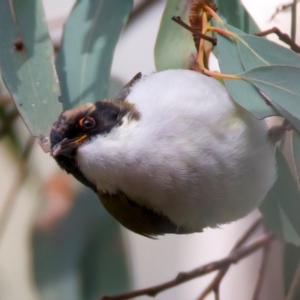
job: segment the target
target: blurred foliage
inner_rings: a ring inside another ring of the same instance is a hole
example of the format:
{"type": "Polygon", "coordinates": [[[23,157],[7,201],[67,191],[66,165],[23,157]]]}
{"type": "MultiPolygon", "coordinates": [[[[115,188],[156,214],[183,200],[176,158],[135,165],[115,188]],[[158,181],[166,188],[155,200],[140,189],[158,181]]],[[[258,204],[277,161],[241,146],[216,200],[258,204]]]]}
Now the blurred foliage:
{"type": "MultiPolygon", "coordinates": [[[[283,275],[284,283],[285,295],[287,295],[290,289],[291,285],[292,282],[297,269],[297,267],[300,261],[300,253],[299,248],[294,245],[287,243],[284,248],[283,263],[283,275]]],[[[295,300],[296,299],[300,299],[300,291],[297,292],[295,300]]]]}
{"type": "Polygon", "coordinates": [[[71,209],[62,219],[48,229],[41,229],[38,227],[34,230],[33,239],[33,247],[34,269],[35,279],[43,300],[54,299],[91,300],[109,293],[116,293],[123,292],[128,288],[129,284],[125,253],[121,237],[120,228],[116,221],[108,214],[100,204],[96,195],[91,190],[85,189],[75,199],[71,209]]]}

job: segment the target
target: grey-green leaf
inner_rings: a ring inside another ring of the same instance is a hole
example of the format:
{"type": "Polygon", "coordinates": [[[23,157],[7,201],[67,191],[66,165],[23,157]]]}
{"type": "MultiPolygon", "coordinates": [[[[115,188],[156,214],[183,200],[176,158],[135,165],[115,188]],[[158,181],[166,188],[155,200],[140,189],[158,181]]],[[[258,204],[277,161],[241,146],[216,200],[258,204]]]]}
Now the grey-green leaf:
{"type": "Polygon", "coordinates": [[[238,28],[247,33],[254,33],[259,32],[259,28],[256,24],[252,17],[249,14],[243,5],[240,0],[217,0],[215,1],[218,7],[218,14],[219,14],[224,17],[228,23],[238,28]]]}
{"type": "MultiPolygon", "coordinates": [[[[279,114],[271,107],[273,106],[268,105],[262,96],[254,86],[248,82],[244,82],[240,80],[228,80],[224,80],[225,84],[229,92],[235,101],[255,116],[260,119],[270,116],[279,114]]],[[[218,34],[217,35],[217,45],[218,57],[220,69],[222,73],[227,74],[239,74],[245,71],[244,67],[241,61],[237,46],[234,40],[228,37],[218,34]]],[[[242,31],[235,29],[235,33],[239,33],[242,31]]],[[[215,21],[214,23],[215,27],[217,24],[215,21]]],[[[230,29],[234,27],[230,27],[230,29]]]]}
{"type": "Polygon", "coordinates": [[[276,157],[278,172],[278,178],[274,185],[267,195],[260,207],[260,211],[262,212],[264,220],[267,226],[286,242],[290,242],[300,246],[300,220],[299,216],[300,212],[300,196],[298,187],[284,157],[279,150],[277,150],[276,157]]]}
{"type": "Polygon", "coordinates": [[[175,0],[168,0],[163,14],[155,46],[155,60],[156,70],[159,71],[169,69],[186,69],[191,67],[195,63],[197,56],[197,52],[194,43],[192,35],[189,31],[185,29],[170,19],[174,16],[180,16],[184,22],[188,22],[188,17],[191,1],[175,0]]]}
{"type": "Polygon", "coordinates": [[[0,3],[0,38],[1,42],[0,55],[0,67],[2,76],[9,91],[13,97],[17,107],[23,119],[31,133],[35,136],[41,135],[48,135],[52,125],[62,110],[62,106],[57,99],[60,93],[55,71],[54,64],[53,47],[49,35],[41,0],[2,0],[0,3]]]}
{"type": "Polygon", "coordinates": [[[292,152],[294,160],[294,163],[296,170],[295,169],[296,172],[298,187],[300,187],[300,137],[299,132],[293,131],[292,134],[292,152]]]}
{"type": "Polygon", "coordinates": [[[287,120],[293,125],[294,129],[300,132],[300,120],[293,116],[291,113],[284,109],[279,105],[270,99],[267,100],[270,101],[270,105],[274,107],[279,113],[281,116],[287,120]]]}
{"type": "MultiPolygon", "coordinates": [[[[294,245],[290,244],[286,244],[284,245],[283,268],[283,276],[284,284],[285,296],[287,295],[296,272],[298,264],[300,260],[300,253],[299,248],[294,245]]],[[[300,299],[300,291],[298,291],[295,298],[293,299],[300,299]]]]}
{"type": "Polygon", "coordinates": [[[56,65],[61,85],[62,95],[60,99],[63,104],[65,110],[88,102],[94,102],[102,99],[106,97],[108,92],[111,65],[115,47],[121,32],[128,18],[132,6],[133,0],[106,0],[92,1],[78,0],[65,25],[64,34],[61,48],[58,54],[56,65]]]}
{"type": "Polygon", "coordinates": [[[300,68],[296,67],[280,65],[275,65],[271,66],[267,66],[255,68],[245,72],[241,75],[246,81],[250,82],[265,93],[271,100],[275,102],[292,115],[298,119],[300,119],[300,85],[296,83],[299,77],[300,79],[300,68]]]}
{"type": "Polygon", "coordinates": [[[300,56],[293,51],[266,39],[261,37],[253,36],[244,34],[238,36],[236,40],[242,63],[246,71],[257,67],[269,65],[284,65],[291,66],[300,67],[300,56]]]}

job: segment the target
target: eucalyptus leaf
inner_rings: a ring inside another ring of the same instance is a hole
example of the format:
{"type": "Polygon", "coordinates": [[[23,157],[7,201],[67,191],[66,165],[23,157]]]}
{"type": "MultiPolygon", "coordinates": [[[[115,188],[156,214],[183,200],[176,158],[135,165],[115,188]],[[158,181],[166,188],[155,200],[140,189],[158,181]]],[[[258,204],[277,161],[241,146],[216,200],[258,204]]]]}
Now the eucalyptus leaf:
{"type": "Polygon", "coordinates": [[[296,67],[280,65],[274,65],[270,66],[267,66],[255,68],[245,72],[241,75],[245,80],[251,83],[266,94],[271,100],[275,102],[291,114],[291,115],[300,120],[300,85],[295,83],[296,78],[300,78],[300,68],[296,67]]]}
{"type": "MultiPolygon", "coordinates": [[[[283,261],[283,274],[285,295],[287,295],[296,272],[298,264],[299,264],[300,260],[300,253],[299,248],[294,245],[290,244],[285,244],[284,246],[283,261]]],[[[294,299],[300,299],[300,291],[299,291],[294,299]]]]}
{"type": "Polygon", "coordinates": [[[293,130],[292,135],[292,152],[294,161],[294,165],[296,170],[297,179],[298,187],[300,187],[300,134],[293,130]]]}
{"type": "MultiPolygon", "coordinates": [[[[224,81],[227,88],[233,99],[240,105],[259,119],[262,119],[273,115],[277,115],[278,113],[273,107],[267,104],[265,100],[259,92],[251,83],[240,80],[225,79],[224,81]]],[[[216,48],[220,69],[222,73],[227,74],[239,74],[245,71],[244,67],[241,61],[239,53],[236,42],[231,38],[220,34],[216,34],[217,40],[217,44],[216,48]]],[[[243,33],[235,28],[235,33],[243,33]]],[[[218,23],[213,22],[214,26],[218,23]]],[[[231,29],[234,27],[230,27],[229,31],[231,29]]]]}
{"type": "Polygon", "coordinates": [[[244,35],[239,35],[236,41],[243,66],[247,70],[262,66],[271,65],[284,65],[291,66],[300,67],[300,56],[293,51],[266,39],[261,37],[242,34],[244,35]]]}
{"type": "Polygon", "coordinates": [[[299,216],[300,212],[300,196],[298,187],[290,170],[286,161],[281,152],[277,149],[276,154],[276,158],[278,170],[277,169],[278,176],[277,180],[272,188],[268,193],[260,207],[260,210],[263,216],[264,221],[269,228],[285,241],[300,246],[300,220],[299,216]]]}
{"type": "Polygon", "coordinates": [[[76,106],[89,102],[94,102],[102,99],[106,97],[108,92],[111,65],[115,47],[121,32],[128,18],[132,6],[133,0],[108,0],[94,1],[78,0],[71,13],[65,25],[62,46],[57,56],[56,65],[61,85],[62,93],[61,100],[65,109],[69,109],[76,106]]]}
{"type": "Polygon", "coordinates": [[[273,107],[278,111],[281,116],[287,120],[293,125],[294,129],[300,132],[300,120],[295,117],[290,113],[286,110],[281,107],[281,106],[274,102],[270,99],[268,99],[268,100],[273,107]]]}
{"type": "Polygon", "coordinates": [[[0,38],[1,42],[0,55],[0,64],[1,74],[6,85],[13,98],[18,109],[25,123],[30,131],[34,136],[43,135],[48,135],[52,125],[62,110],[62,106],[57,99],[60,93],[53,62],[54,60],[53,47],[49,35],[41,0],[2,0],[0,3],[0,38]]]}
{"type": "Polygon", "coordinates": [[[260,31],[259,28],[253,19],[249,14],[243,5],[240,0],[215,0],[216,3],[218,7],[218,14],[219,14],[226,19],[227,23],[228,23],[240,29],[244,32],[249,33],[255,33],[260,31]]]}
{"type": "Polygon", "coordinates": [[[300,55],[291,50],[262,37],[246,34],[242,31],[228,24],[220,24],[214,21],[213,25],[219,28],[224,28],[229,31],[234,33],[238,36],[235,38],[230,37],[230,40],[237,45],[239,54],[243,65],[244,69],[247,70],[261,66],[272,65],[284,65],[300,67],[300,55]]]}
{"type": "Polygon", "coordinates": [[[163,14],[155,46],[155,62],[156,70],[159,71],[169,69],[188,69],[195,63],[197,56],[197,52],[191,32],[177,24],[170,19],[174,16],[180,16],[183,21],[188,22],[188,17],[191,5],[191,1],[173,0],[168,0],[163,14]]]}

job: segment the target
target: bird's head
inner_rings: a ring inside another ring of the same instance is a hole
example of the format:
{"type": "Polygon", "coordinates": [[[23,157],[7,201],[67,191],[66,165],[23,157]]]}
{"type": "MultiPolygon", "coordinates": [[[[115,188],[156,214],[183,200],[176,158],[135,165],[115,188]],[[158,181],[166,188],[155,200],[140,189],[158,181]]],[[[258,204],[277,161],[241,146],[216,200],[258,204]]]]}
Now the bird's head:
{"type": "Polygon", "coordinates": [[[131,81],[127,83],[117,96],[115,100],[104,100],[93,103],[88,103],[78,107],[66,111],[61,114],[53,125],[50,135],[51,154],[57,162],[61,168],[74,175],[74,176],[85,184],[88,184],[76,175],[76,173],[80,172],[77,167],[76,160],[76,154],[79,147],[99,135],[105,135],[115,128],[121,125],[125,116],[131,119],[139,119],[139,114],[133,105],[126,101],[128,95],[133,84],[141,79],[142,75],[139,72],[131,81]]]}
{"type": "Polygon", "coordinates": [[[71,173],[76,169],[76,163],[75,159],[77,150],[81,145],[89,141],[99,135],[105,135],[115,128],[121,125],[123,117],[127,116],[130,118],[138,118],[138,113],[135,109],[134,106],[123,100],[103,100],[93,104],[89,103],[67,111],[63,112],[53,126],[50,134],[51,152],[52,155],[59,165],[68,172],[71,173]]]}

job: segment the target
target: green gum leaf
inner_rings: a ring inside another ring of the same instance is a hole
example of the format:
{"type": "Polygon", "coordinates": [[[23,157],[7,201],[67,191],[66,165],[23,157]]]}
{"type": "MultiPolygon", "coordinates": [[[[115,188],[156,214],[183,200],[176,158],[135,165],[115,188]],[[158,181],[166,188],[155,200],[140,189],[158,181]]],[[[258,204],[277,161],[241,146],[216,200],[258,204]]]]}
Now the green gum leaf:
{"type": "Polygon", "coordinates": [[[99,299],[101,295],[116,293],[120,293],[129,288],[128,272],[127,268],[125,252],[119,225],[105,210],[101,205],[96,195],[89,189],[85,188],[76,198],[70,211],[64,217],[64,218],[49,230],[35,229],[32,234],[33,267],[35,282],[42,299],[99,299]]]}
{"type": "MultiPolygon", "coordinates": [[[[225,79],[224,81],[227,88],[233,99],[240,105],[259,119],[262,119],[274,115],[278,115],[277,111],[272,108],[272,106],[268,105],[265,100],[256,88],[250,83],[245,81],[239,80],[233,80],[225,79]]],[[[227,74],[239,74],[244,72],[245,70],[241,60],[239,52],[235,41],[228,37],[216,33],[217,39],[217,44],[216,48],[218,52],[217,57],[218,55],[219,65],[222,73],[227,74]]],[[[231,26],[227,29],[237,34],[243,33],[243,32],[231,26]]],[[[215,26],[218,24],[214,21],[213,24],[215,26]]]]}
{"type": "Polygon", "coordinates": [[[292,153],[294,161],[294,163],[297,179],[298,186],[300,189],[300,138],[299,133],[293,130],[292,135],[292,153]]]}
{"type": "Polygon", "coordinates": [[[245,70],[247,70],[262,66],[271,65],[286,65],[291,66],[300,67],[300,56],[293,51],[289,49],[268,40],[260,37],[248,35],[243,34],[238,36],[236,40],[241,59],[245,70]]]}
{"type": "Polygon", "coordinates": [[[248,33],[252,33],[259,32],[259,27],[258,27],[253,19],[247,11],[242,4],[240,0],[217,0],[215,1],[218,7],[218,14],[219,14],[225,18],[227,22],[228,23],[240,29],[244,32],[248,33]]]}
{"type": "Polygon", "coordinates": [[[197,54],[192,35],[188,30],[182,27],[170,19],[174,16],[180,16],[182,20],[188,23],[188,17],[191,1],[173,0],[168,0],[163,14],[155,46],[155,62],[156,70],[159,71],[169,69],[188,69],[195,61],[197,54]]]}
{"type": "Polygon", "coordinates": [[[295,78],[300,78],[300,68],[296,67],[280,65],[274,65],[270,66],[267,66],[255,68],[245,72],[240,75],[247,81],[251,83],[266,94],[271,100],[275,102],[297,119],[300,119],[300,85],[295,83],[295,78]]]}
{"type": "Polygon", "coordinates": [[[109,85],[110,71],[113,56],[115,47],[121,32],[128,18],[133,2],[132,0],[110,0],[92,1],[78,0],[65,25],[64,34],[61,48],[57,56],[56,65],[61,85],[62,95],[60,99],[65,109],[69,109],[76,106],[89,102],[94,102],[107,97],[109,85]]]}
{"type": "Polygon", "coordinates": [[[277,180],[272,188],[268,193],[260,207],[260,210],[263,215],[264,223],[273,231],[284,241],[293,243],[296,245],[300,245],[300,220],[299,216],[300,210],[300,196],[298,187],[288,166],[286,161],[281,152],[278,149],[276,153],[276,158],[278,170],[277,172],[278,176],[277,180]]]}
{"type": "Polygon", "coordinates": [[[49,35],[41,1],[35,0],[4,0],[0,2],[0,37],[1,41],[0,58],[0,67],[2,76],[8,89],[11,94],[20,113],[25,123],[30,131],[34,136],[43,135],[48,135],[52,125],[62,110],[62,106],[57,99],[60,93],[58,82],[55,74],[53,48],[49,35]]]}

